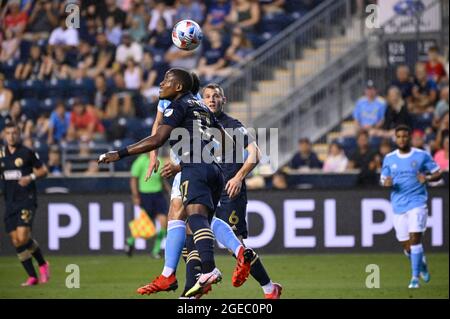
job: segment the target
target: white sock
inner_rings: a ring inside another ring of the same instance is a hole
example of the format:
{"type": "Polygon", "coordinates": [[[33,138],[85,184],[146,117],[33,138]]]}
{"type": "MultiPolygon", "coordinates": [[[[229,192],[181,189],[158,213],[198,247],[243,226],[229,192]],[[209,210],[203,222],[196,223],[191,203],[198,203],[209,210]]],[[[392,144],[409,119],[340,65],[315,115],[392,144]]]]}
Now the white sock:
{"type": "Polygon", "coordinates": [[[269,283],[263,286],[262,287],[263,290],[265,294],[268,294],[273,292],[274,286],[272,281],[269,282],[269,283]]]}
{"type": "Polygon", "coordinates": [[[174,272],[174,269],[166,266],[164,266],[162,273],[163,276],[168,277],[174,272]]]}

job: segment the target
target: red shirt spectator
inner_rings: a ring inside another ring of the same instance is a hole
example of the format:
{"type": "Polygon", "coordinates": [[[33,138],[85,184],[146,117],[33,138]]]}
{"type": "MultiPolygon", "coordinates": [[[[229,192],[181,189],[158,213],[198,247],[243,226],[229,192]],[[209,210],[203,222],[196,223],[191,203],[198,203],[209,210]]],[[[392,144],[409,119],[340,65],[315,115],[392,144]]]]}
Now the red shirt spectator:
{"type": "Polygon", "coordinates": [[[446,72],[444,67],[441,61],[440,62],[441,58],[439,55],[439,49],[435,46],[433,46],[429,48],[428,53],[428,60],[426,63],[426,72],[428,77],[438,83],[439,83],[442,78],[446,76],[446,72]]]}
{"type": "Polygon", "coordinates": [[[104,128],[102,124],[99,120],[95,113],[90,109],[85,108],[83,112],[81,114],[74,111],[71,114],[70,123],[78,130],[84,130],[88,129],[88,128],[91,123],[95,123],[94,129],[94,133],[102,133],[104,132],[104,128]]]}
{"type": "Polygon", "coordinates": [[[20,11],[20,1],[10,1],[8,9],[9,12],[6,15],[4,21],[4,25],[5,29],[10,29],[16,33],[17,34],[19,34],[23,32],[26,26],[28,20],[28,16],[26,12],[24,11],[20,11]]]}

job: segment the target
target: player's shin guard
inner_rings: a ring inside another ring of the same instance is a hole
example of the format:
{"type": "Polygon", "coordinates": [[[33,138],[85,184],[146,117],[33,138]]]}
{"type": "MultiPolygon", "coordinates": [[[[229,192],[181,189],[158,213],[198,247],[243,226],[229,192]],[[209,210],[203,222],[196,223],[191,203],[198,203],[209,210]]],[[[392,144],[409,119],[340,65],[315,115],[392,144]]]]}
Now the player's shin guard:
{"type": "Polygon", "coordinates": [[[194,243],[200,257],[202,265],[202,273],[208,273],[213,271],[215,267],[214,252],[214,237],[209,225],[207,217],[199,214],[194,214],[189,217],[188,220],[189,225],[194,235],[194,243]]]}
{"type": "Polygon", "coordinates": [[[163,273],[164,277],[169,277],[176,269],[185,243],[186,229],[186,225],[184,221],[178,220],[172,220],[168,222],[168,228],[166,241],[165,254],[165,261],[163,273]]]}
{"type": "Polygon", "coordinates": [[[239,249],[242,244],[236,236],[234,232],[230,226],[226,222],[219,218],[213,217],[211,224],[211,228],[217,241],[223,245],[237,256],[239,249]]]}
{"type": "Polygon", "coordinates": [[[42,266],[46,264],[46,262],[43,256],[39,246],[36,240],[34,239],[30,239],[28,243],[26,245],[27,248],[38,263],[39,266],[42,266]]]}
{"type": "Polygon", "coordinates": [[[423,256],[423,248],[422,244],[419,244],[415,245],[411,245],[411,259],[412,277],[418,278],[419,276],[422,264],[423,256]]]}
{"type": "Polygon", "coordinates": [[[251,262],[250,274],[257,280],[261,287],[263,287],[271,284],[271,281],[259,257],[255,252],[253,258],[251,262]]]}
{"type": "Polygon", "coordinates": [[[17,255],[19,259],[27,273],[29,277],[37,278],[37,275],[33,265],[31,252],[27,249],[27,245],[21,245],[23,246],[16,247],[16,249],[17,255]]]}
{"type": "Polygon", "coordinates": [[[194,242],[193,235],[187,235],[186,238],[187,257],[186,260],[186,278],[185,289],[183,294],[193,287],[197,281],[197,277],[201,272],[201,262],[200,257],[197,250],[196,250],[194,242]]]}

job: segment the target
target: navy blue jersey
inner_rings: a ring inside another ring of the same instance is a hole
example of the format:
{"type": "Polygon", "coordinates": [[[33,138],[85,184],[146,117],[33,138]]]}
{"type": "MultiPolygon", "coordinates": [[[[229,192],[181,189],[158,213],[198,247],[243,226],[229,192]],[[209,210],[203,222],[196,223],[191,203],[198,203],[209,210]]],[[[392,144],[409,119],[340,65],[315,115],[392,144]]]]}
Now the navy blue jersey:
{"type": "MultiPolygon", "coordinates": [[[[223,159],[220,165],[222,169],[224,177],[225,185],[229,180],[235,176],[238,171],[242,168],[245,156],[245,150],[249,144],[251,144],[254,140],[242,123],[238,120],[223,112],[217,116],[217,119],[222,126],[223,126],[225,130],[233,129],[233,132],[229,132],[234,140],[234,150],[233,148],[234,161],[230,163],[228,160],[224,160],[226,156],[222,157],[223,159]]],[[[245,180],[242,185],[241,194],[246,192],[245,180]]]]}
{"type": "Polygon", "coordinates": [[[40,168],[43,164],[36,153],[23,145],[18,144],[15,151],[12,155],[7,146],[2,146],[0,150],[0,169],[4,183],[4,194],[6,203],[26,202],[36,202],[36,186],[33,180],[28,186],[24,187],[20,186],[18,182],[21,177],[29,175],[33,172],[33,168],[40,168]]]}
{"type": "Polygon", "coordinates": [[[170,139],[170,145],[173,152],[180,158],[182,167],[186,163],[203,163],[210,164],[219,162],[214,153],[217,144],[217,140],[219,132],[212,132],[211,128],[219,129],[221,126],[213,114],[201,100],[199,100],[190,93],[186,93],[178,99],[172,101],[168,107],[164,110],[163,125],[168,125],[174,128],[181,128],[186,130],[182,131],[172,132],[171,136],[178,133],[177,139],[170,139]]]}

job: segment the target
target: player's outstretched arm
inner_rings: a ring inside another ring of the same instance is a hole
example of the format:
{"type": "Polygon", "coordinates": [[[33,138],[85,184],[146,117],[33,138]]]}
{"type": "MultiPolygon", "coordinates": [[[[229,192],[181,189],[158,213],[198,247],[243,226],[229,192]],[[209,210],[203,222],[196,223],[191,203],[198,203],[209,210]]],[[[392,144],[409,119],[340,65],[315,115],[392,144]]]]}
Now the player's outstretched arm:
{"type": "MultiPolygon", "coordinates": [[[[149,153],[150,162],[146,173],[145,182],[149,180],[153,172],[157,172],[159,167],[158,153],[157,150],[154,150],[149,153]]],[[[151,136],[155,135],[158,128],[161,124],[163,119],[163,113],[159,111],[158,112],[152,127],[151,136]]]]}
{"type": "Polygon", "coordinates": [[[258,164],[261,158],[261,152],[259,148],[256,143],[257,142],[253,142],[247,146],[248,156],[246,160],[240,170],[236,174],[233,178],[228,181],[225,187],[229,197],[232,198],[239,194],[242,186],[242,183],[247,176],[258,164]]]}
{"type": "Polygon", "coordinates": [[[100,155],[98,163],[108,163],[117,161],[125,157],[132,155],[136,155],[149,152],[154,150],[162,146],[168,139],[173,128],[168,125],[160,125],[154,136],[147,137],[138,142],[118,151],[111,151],[105,154],[100,155]]]}

